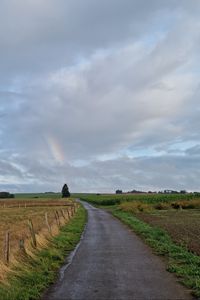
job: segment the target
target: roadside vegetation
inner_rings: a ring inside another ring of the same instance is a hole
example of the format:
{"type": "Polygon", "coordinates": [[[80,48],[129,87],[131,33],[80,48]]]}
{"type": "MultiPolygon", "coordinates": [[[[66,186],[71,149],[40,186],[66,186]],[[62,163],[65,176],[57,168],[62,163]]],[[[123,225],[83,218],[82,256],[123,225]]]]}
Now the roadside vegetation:
{"type": "Polygon", "coordinates": [[[45,197],[42,199],[35,196],[30,197],[29,199],[23,198],[12,200],[0,201],[0,246],[2,250],[0,258],[0,299],[13,300],[39,299],[41,294],[48,285],[54,281],[57,273],[56,272],[65,260],[66,256],[75,246],[79,240],[83,230],[86,219],[86,213],[82,206],[69,199],[52,199],[45,197]],[[6,237],[9,231],[9,244],[7,245],[6,237]]]}
{"type": "Polygon", "coordinates": [[[81,199],[89,202],[95,205],[106,208],[115,216],[127,225],[143,238],[145,242],[153,248],[156,254],[161,255],[165,258],[167,270],[176,274],[182,283],[192,290],[194,295],[200,297],[200,210],[200,198],[195,194],[171,195],[155,194],[151,195],[147,194],[133,195],[93,195],[82,195],[81,199]]]}

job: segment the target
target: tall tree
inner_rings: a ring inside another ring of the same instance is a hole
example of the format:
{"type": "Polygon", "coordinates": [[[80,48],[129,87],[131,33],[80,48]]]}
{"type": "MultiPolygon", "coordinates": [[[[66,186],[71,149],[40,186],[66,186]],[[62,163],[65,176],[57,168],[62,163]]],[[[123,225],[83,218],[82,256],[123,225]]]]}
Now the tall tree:
{"type": "Polygon", "coordinates": [[[70,194],[67,184],[64,184],[63,188],[62,189],[62,195],[63,199],[65,197],[70,197],[70,194]]]}

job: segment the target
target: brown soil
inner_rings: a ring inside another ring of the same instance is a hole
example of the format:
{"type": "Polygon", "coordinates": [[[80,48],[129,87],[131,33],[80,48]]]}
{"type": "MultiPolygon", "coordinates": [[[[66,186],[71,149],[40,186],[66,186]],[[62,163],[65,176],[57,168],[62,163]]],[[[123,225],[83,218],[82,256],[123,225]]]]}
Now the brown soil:
{"type": "Polygon", "coordinates": [[[156,226],[162,228],[168,232],[175,242],[177,242],[182,245],[186,246],[188,249],[197,254],[200,255],[200,210],[196,210],[173,210],[159,211],[147,213],[138,213],[137,216],[140,219],[150,224],[151,225],[156,226]]]}

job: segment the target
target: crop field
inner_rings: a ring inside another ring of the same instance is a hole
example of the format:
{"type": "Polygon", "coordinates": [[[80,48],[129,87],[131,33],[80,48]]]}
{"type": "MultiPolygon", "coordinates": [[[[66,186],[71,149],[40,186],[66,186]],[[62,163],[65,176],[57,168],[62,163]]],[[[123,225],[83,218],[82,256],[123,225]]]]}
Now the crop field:
{"type": "Polygon", "coordinates": [[[198,194],[145,194],[123,194],[119,195],[109,194],[77,194],[76,197],[89,202],[93,204],[104,206],[109,205],[116,205],[125,202],[137,202],[149,204],[167,203],[177,201],[192,200],[199,199],[200,195],[198,194]]]}
{"type": "Polygon", "coordinates": [[[81,199],[90,202],[90,203],[103,206],[104,205],[115,205],[125,202],[133,202],[138,201],[142,203],[150,204],[167,203],[175,201],[189,200],[196,199],[200,198],[199,194],[117,194],[119,195],[111,194],[77,194],[76,196],[81,199]]]}
{"type": "Polygon", "coordinates": [[[31,198],[29,199],[25,198],[13,199],[5,199],[0,201],[0,275],[0,281],[4,279],[6,272],[15,265],[25,251],[29,256],[34,254],[34,248],[41,249],[47,245],[50,238],[58,234],[61,226],[68,222],[74,213],[75,205],[71,200],[44,198],[31,198]]]}

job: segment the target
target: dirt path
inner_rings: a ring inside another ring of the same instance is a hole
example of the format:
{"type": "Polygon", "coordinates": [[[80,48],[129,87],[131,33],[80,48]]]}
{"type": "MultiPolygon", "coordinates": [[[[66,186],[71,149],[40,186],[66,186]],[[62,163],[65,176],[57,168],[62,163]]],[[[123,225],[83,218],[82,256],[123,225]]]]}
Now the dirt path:
{"type": "Polygon", "coordinates": [[[122,300],[157,299],[161,300],[182,299],[192,299],[188,291],[182,286],[176,282],[176,278],[165,270],[164,264],[159,257],[153,255],[151,251],[138,237],[119,221],[101,209],[97,209],[86,203],[84,205],[88,212],[88,223],[82,240],[71,262],[67,267],[63,267],[61,273],[61,277],[56,284],[51,287],[42,300],[60,300],[64,299],[77,300],[122,300]]]}

